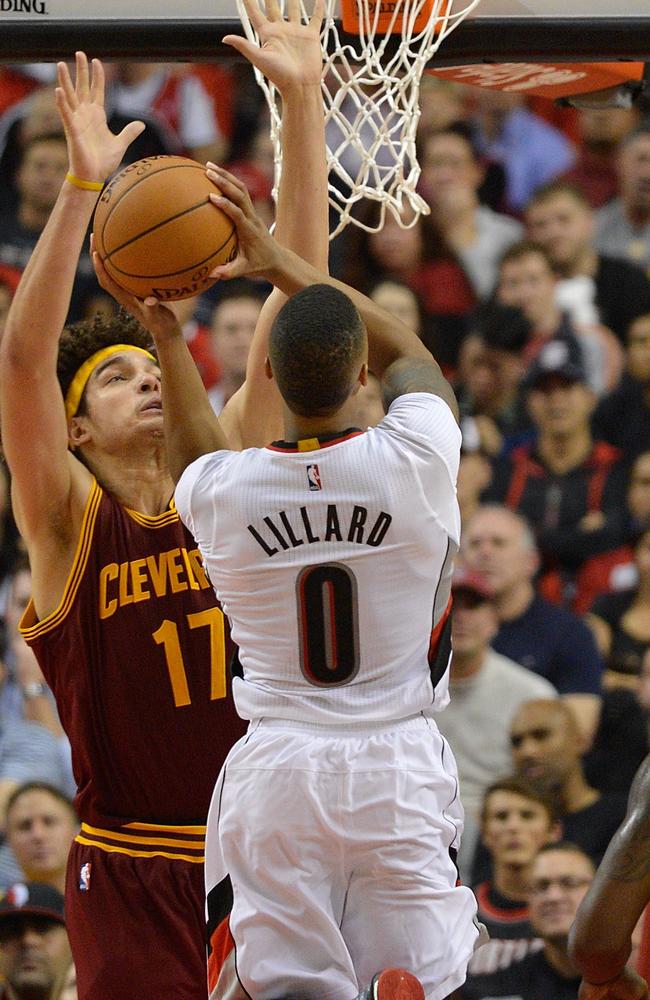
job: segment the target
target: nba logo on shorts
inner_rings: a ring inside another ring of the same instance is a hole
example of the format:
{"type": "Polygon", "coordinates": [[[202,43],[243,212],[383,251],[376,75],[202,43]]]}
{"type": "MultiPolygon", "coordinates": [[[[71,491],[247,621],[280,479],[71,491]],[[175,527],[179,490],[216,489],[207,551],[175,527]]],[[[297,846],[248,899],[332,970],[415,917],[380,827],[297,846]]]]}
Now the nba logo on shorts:
{"type": "Polygon", "coordinates": [[[311,491],[318,491],[322,489],[321,479],[319,469],[317,464],[312,464],[307,466],[307,474],[309,489],[311,491]]]}
{"type": "Polygon", "coordinates": [[[90,887],[91,871],[92,864],[89,862],[83,864],[80,869],[79,886],[80,891],[85,892],[89,891],[90,887]]]}

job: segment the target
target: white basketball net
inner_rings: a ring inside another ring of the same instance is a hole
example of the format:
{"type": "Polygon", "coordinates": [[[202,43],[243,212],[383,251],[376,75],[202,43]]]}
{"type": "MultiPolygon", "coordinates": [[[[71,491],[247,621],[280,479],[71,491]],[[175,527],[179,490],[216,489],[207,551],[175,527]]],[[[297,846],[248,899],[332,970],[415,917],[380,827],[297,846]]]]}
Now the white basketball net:
{"type": "MultiPolygon", "coordinates": [[[[370,15],[368,0],[356,0],[359,20],[359,42],[353,46],[342,42],[335,17],[339,0],[326,0],[326,11],[321,34],[324,57],[322,88],[325,106],[327,150],[330,178],[337,177],[342,187],[329,181],[329,201],[339,218],[330,235],[330,240],[352,222],[369,231],[382,228],[388,207],[402,227],[409,227],[430,210],[416,190],[420,172],[416,154],[415,137],[419,114],[419,91],[422,75],[430,59],[445,39],[478,4],[481,0],[466,0],[460,10],[452,11],[454,0],[433,0],[431,13],[423,30],[415,31],[416,18],[432,0],[396,0],[389,26],[403,24],[400,32],[393,34],[377,31],[381,2],[373,2],[374,13],[370,15]],[[359,221],[353,213],[359,202],[366,199],[380,203],[378,225],[371,227],[359,221]]],[[[281,161],[281,103],[276,89],[256,70],[256,78],[265,95],[271,114],[271,135],[275,151],[275,178],[273,194],[277,198],[281,161]]],[[[259,45],[259,39],[251,25],[241,0],[237,0],[240,15],[247,37],[259,45]]],[[[307,22],[309,14],[301,0],[302,17],[307,22]]],[[[285,0],[279,0],[284,13],[285,0]]]]}

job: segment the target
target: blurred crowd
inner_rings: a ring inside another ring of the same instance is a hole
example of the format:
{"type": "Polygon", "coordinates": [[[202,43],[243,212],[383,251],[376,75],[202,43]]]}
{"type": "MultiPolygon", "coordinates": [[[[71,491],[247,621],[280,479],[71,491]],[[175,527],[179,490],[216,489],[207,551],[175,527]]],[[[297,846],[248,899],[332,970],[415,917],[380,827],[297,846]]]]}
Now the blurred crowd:
{"type": "MultiPolygon", "coordinates": [[[[438,721],[456,756],[467,823],[459,865],[463,879],[474,887],[492,941],[477,952],[461,997],[577,998],[579,981],[566,955],[566,933],[595,869],[623,816],[632,776],[650,746],[650,119],[647,107],[574,111],[513,94],[462,86],[427,75],[422,84],[418,142],[421,193],[431,211],[407,229],[390,217],[378,233],[350,226],[331,245],[331,273],[363,290],[417,331],[455,385],[460,405],[463,442],[458,488],[463,528],[461,556],[454,580],[452,700],[438,721]]],[[[0,469],[0,888],[10,891],[0,906],[0,969],[9,997],[74,998],[69,953],[51,929],[60,931],[67,848],[77,829],[69,751],[49,690],[17,627],[30,595],[30,571],[12,515],[7,472],[0,469]]],[[[212,65],[115,64],[108,67],[108,109],[114,131],[136,117],[148,126],[129,150],[129,159],[174,152],[225,164],[245,181],[261,214],[271,224],[274,159],[266,107],[248,66],[233,61],[212,65]]],[[[53,97],[53,66],[0,67],[0,336],[15,287],[44,226],[67,168],[66,147],[53,97]]],[[[242,383],[253,330],[269,287],[244,280],[213,287],[199,299],[176,303],[177,314],[217,413],[242,383]]],[[[70,322],[115,308],[96,283],[87,252],[79,264],[70,322]]],[[[373,378],[360,396],[358,426],[370,426],[383,418],[382,388],[373,378]]],[[[362,205],[363,220],[371,223],[378,209],[362,205]]]]}

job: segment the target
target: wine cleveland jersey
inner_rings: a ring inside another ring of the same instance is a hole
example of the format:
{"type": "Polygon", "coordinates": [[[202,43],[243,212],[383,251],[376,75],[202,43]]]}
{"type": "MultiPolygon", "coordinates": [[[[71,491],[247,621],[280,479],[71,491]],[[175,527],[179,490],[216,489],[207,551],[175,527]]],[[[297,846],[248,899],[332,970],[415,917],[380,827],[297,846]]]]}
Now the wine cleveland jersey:
{"type": "Polygon", "coordinates": [[[230,697],[229,661],[232,650],[227,623],[204,571],[199,552],[173,507],[155,518],[126,509],[95,483],[88,501],[74,563],[59,607],[39,623],[31,602],[21,622],[21,631],[32,648],[54,693],[63,726],[71,742],[74,775],[78,786],[77,807],[83,823],[112,829],[121,824],[205,824],[212,788],[228,751],[244,730],[230,697]]]}
{"type": "Polygon", "coordinates": [[[315,439],[238,452],[222,451],[201,457],[186,469],[176,489],[177,511],[196,539],[238,646],[244,678],[234,678],[233,689],[238,712],[245,718],[276,717],[328,725],[400,719],[424,710],[441,709],[447,702],[448,632],[452,562],[459,545],[460,520],[455,491],[461,434],[449,407],[440,397],[422,392],[399,397],[378,427],[321,442],[315,439]]]}

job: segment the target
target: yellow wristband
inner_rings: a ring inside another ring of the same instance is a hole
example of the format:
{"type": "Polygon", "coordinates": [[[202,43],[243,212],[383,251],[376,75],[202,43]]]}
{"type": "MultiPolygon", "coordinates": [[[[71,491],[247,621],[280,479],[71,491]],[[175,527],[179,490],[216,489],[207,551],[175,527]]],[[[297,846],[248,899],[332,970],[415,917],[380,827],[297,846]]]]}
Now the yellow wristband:
{"type": "Polygon", "coordinates": [[[86,180],[78,178],[69,171],[66,175],[66,180],[78,188],[83,190],[96,191],[101,191],[104,186],[104,182],[98,182],[86,180]]]}

